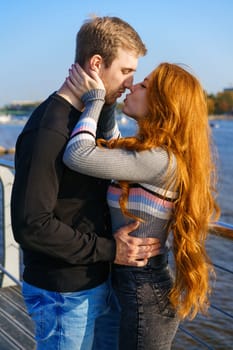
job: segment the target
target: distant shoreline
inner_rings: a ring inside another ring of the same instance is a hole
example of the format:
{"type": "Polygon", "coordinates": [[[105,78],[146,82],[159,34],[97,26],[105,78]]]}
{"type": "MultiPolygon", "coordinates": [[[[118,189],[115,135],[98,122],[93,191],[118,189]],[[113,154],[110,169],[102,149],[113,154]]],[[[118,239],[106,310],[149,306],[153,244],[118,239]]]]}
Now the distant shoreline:
{"type": "MultiPolygon", "coordinates": [[[[33,110],[28,111],[24,110],[13,110],[5,111],[0,109],[0,116],[17,116],[15,117],[27,116],[29,117],[33,110]]],[[[233,114],[228,115],[226,114],[222,114],[218,115],[209,115],[208,118],[210,120],[233,120],[233,114]]]]}
{"type": "Polygon", "coordinates": [[[208,116],[209,120],[233,120],[233,115],[227,115],[221,114],[223,115],[210,115],[208,116]]]}

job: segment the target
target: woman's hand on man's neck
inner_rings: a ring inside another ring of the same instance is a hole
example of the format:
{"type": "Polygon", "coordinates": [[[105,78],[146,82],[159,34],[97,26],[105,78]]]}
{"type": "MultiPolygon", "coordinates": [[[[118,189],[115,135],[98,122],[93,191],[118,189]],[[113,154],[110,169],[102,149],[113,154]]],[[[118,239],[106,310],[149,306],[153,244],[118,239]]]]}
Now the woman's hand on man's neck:
{"type": "Polygon", "coordinates": [[[74,95],[67,85],[66,82],[64,82],[60,89],[57,92],[57,94],[64,98],[66,100],[73,106],[78,110],[82,112],[84,108],[84,106],[82,102],[78,97],[74,95]]]}

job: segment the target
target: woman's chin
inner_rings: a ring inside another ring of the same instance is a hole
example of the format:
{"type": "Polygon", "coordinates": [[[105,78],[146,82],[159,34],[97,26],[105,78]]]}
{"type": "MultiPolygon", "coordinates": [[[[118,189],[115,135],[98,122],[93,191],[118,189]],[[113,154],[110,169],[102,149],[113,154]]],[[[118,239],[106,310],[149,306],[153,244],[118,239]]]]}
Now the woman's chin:
{"type": "Polygon", "coordinates": [[[130,116],[130,112],[126,106],[123,106],[122,111],[125,115],[130,116]]]}

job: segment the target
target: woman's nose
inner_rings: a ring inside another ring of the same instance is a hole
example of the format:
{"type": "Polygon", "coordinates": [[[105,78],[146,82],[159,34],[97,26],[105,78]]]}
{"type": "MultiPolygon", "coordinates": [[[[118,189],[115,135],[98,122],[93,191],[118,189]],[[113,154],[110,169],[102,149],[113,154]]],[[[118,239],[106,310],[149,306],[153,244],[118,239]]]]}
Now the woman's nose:
{"type": "Polygon", "coordinates": [[[131,85],[130,89],[131,93],[133,93],[137,87],[137,84],[133,85],[131,85]]]}

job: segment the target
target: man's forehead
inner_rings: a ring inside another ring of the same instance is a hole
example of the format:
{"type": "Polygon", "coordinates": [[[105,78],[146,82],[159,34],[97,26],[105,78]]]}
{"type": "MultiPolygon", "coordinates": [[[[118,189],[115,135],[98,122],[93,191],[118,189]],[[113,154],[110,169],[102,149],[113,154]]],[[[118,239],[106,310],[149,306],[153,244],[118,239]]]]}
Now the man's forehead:
{"type": "Polygon", "coordinates": [[[117,63],[119,65],[124,69],[127,69],[136,70],[138,62],[138,58],[139,58],[135,52],[129,50],[125,50],[119,47],[118,52],[116,59],[113,62],[117,63]]]}

